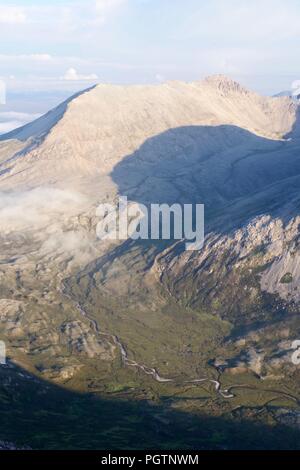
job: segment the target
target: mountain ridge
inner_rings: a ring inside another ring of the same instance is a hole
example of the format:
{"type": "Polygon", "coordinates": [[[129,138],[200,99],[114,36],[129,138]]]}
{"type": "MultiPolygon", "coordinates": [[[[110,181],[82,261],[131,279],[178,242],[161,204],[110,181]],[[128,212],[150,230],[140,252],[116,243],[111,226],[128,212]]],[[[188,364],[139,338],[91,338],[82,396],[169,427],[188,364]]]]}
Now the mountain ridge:
{"type": "MultiPolygon", "coordinates": [[[[22,141],[28,136],[29,141],[21,145],[20,158],[16,158],[13,166],[2,161],[1,168],[6,175],[16,173],[22,175],[28,160],[28,166],[32,166],[32,159],[38,166],[41,159],[51,159],[53,167],[55,158],[59,159],[61,165],[66,166],[64,171],[82,173],[106,173],[121,159],[142,145],[143,141],[166,130],[186,125],[236,125],[262,136],[276,139],[281,138],[291,130],[296,118],[296,105],[287,99],[263,98],[252,92],[247,92],[234,81],[218,76],[192,83],[177,82],[153,86],[122,86],[101,84],[76,95],[34,122],[1,138],[1,143],[12,139],[22,141]],[[126,137],[128,131],[130,136],[126,137]]],[[[51,178],[55,178],[55,168],[47,168],[47,174],[54,173],[51,178]]],[[[64,172],[56,168],[56,176],[64,172]]]]}
{"type": "Polygon", "coordinates": [[[141,400],[159,400],[166,406],[199,410],[203,405],[212,415],[248,416],[258,417],[262,411],[267,420],[279,423],[284,409],[297,414],[300,400],[298,389],[299,369],[291,362],[291,344],[300,334],[298,317],[300,268],[299,257],[300,159],[299,106],[288,98],[265,98],[246,90],[232,80],[218,76],[194,83],[175,82],[153,86],[123,86],[100,85],[63,105],[51,115],[50,133],[35,123],[19,131],[22,138],[33,129],[33,138],[25,141],[15,139],[0,141],[0,239],[3,245],[0,260],[0,333],[6,337],[9,354],[13,361],[42,378],[75,390],[110,395],[115,392],[141,400]],[[191,253],[184,250],[184,240],[174,241],[131,240],[106,242],[96,238],[97,206],[102,202],[116,204],[120,196],[127,196],[130,203],[203,203],[206,208],[206,237],[203,249],[191,253]],[[275,413],[269,403],[279,403],[275,413]]]}

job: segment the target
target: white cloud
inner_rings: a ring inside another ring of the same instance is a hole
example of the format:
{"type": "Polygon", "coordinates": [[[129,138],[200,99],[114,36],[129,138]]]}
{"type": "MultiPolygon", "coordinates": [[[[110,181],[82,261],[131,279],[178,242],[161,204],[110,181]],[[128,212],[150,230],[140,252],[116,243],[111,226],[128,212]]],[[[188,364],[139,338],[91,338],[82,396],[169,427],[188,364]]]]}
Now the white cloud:
{"type": "Polygon", "coordinates": [[[56,256],[63,256],[72,254],[74,263],[86,263],[90,261],[94,246],[95,236],[87,232],[84,228],[79,226],[74,230],[66,231],[65,226],[66,217],[72,219],[83,211],[86,206],[86,201],[85,196],[77,192],[58,189],[50,187],[41,187],[32,190],[11,192],[0,192],[0,226],[1,236],[11,240],[11,233],[28,233],[35,231],[36,233],[33,240],[42,242],[41,251],[42,255],[50,255],[53,260],[54,252],[56,252],[56,256]]]}
{"type": "Polygon", "coordinates": [[[19,57],[26,59],[30,59],[38,61],[48,61],[52,60],[52,56],[48,54],[32,54],[28,55],[22,55],[19,57]]]}
{"type": "Polygon", "coordinates": [[[293,89],[291,90],[295,90],[299,88],[300,88],[300,80],[295,80],[292,84],[291,88],[293,89]]]}
{"type": "Polygon", "coordinates": [[[206,39],[213,37],[215,41],[222,39],[225,44],[231,41],[244,41],[251,42],[264,39],[276,41],[294,38],[299,38],[300,32],[299,16],[291,4],[297,5],[293,1],[271,0],[252,0],[251,2],[238,0],[212,0],[209,2],[201,2],[200,6],[190,17],[185,26],[184,33],[190,37],[202,37],[206,39]]]}
{"type": "Polygon", "coordinates": [[[0,6],[0,24],[21,24],[26,22],[27,18],[25,13],[23,9],[19,7],[11,6],[0,6]]]}
{"type": "Polygon", "coordinates": [[[300,95],[300,80],[295,80],[292,84],[292,93],[294,97],[295,95],[295,97],[299,95],[300,95]]]}
{"type": "Polygon", "coordinates": [[[42,54],[22,54],[16,55],[0,54],[0,61],[12,61],[12,62],[20,60],[25,61],[45,62],[49,62],[53,59],[51,55],[44,53],[40,53],[42,54]]]}
{"type": "Polygon", "coordinates": [[[95,74],[84,75],[78,74],[75,68],[69,68],[61,79],[63,80],[72,81],[83,81],[87,80],[88,81],[97,80],[98,78],[99,77],[95,74]]]}
{"type": "Polygon", "coordinates": [[[34,114],[19,112],[9,111],[5,111],[7,112],[0,112],[0,121],[6,120],[9,119],[17,119],[23,122],[28,122],[28,121],[36,118],[40,116],[38,114],[34,114]]]}
{"type": "Polygon", "coordinates": [[[54,220],[54,215],[58,216],[61,215],[65,217],[67,213],[71,216],[76,212],[81,210],[84,202],[84,197],[78,193],[70,191],[51,188],[38,188],[33,190],[16,192],[4,193],[0,192],[0,229],[2,233],[7,233],[25,228],[38,228],[47,225],[54,220]]]}
{"type": "Polygon", "coordinates": [[[4,81],[2,79],[1,81],[1,76],[0,79],[0,104],[5,104],[6,102],[6,85],[4,81]]]}
{"type": "Polygon", "coordinates": [[[104,13],[110,10],[116,9],[117,8],[123,4],[124,4],[126,0],[96,0],[96,10],[101,13],[104,13]]]}
{"type": "Polygon", "coordinates": [[[30,122],[36,119],[41,116],[38,114],[25,113],[17,112],[0,112],[0,135],[9,132],[30,122]]]}
{"type": "Polygon", "coordinates": [[[97,20],[101,22],[105,22],[107,18],[107,16],[115,11],[121,6],[126,3],[127,0],[96,0],[96,4],[97,20]]]}
{"type": "Polygon", "coordinates": [[[5,122],[0,122],[0,135],[5,134],[9,132],[22,126],[24,124],[19,121],[9,121],[5,122]]]}
{"type": "MultiPolygon", "coordinates": [[[[170,79],[192,80],[213,73],[235,74],[237,79],[249,76],[249,86],[262,90],[261,83],[264,79],[268,84],[262,88],[273,94],[282,88],[287,89],[294,78],[298,76],[296,59],[300,45],[299,0],[213,0],[202,2],[196,0],[155,2],[148,0],[68,0],[49,2],[34,0],[26,2],[22,0],[23,8],[0,7],[0,43],[6,56],[0,54],[1,75],[6,76],[8,89],[36,88],[47,90],[51,88],[74,90],[81,86],[81,81],[97,80],[96,74],[101,77],[101,81],[117,83],[163,81],[160,75],[170,79]],[[15,27],[3,25],[4,20],[26,22],[15,27]],[[7,78],[15,74],[14,84],[7,78]],[[4,44],[10,44],[9,50],[4,50],[4,44]],[[36,45],[34,49],[30,48],[32,44],[36,45]]],[[[16,0],[11,2],[0,0],[0,5],[22,5],[16,0]]]]}

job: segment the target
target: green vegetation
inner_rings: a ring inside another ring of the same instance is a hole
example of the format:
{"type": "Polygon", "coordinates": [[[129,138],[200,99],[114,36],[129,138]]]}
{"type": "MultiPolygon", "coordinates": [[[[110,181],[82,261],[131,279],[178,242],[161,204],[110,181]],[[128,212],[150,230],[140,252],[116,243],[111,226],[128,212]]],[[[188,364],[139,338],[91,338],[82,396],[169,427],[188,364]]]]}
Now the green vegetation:
{"type": "Polygon", "coordinates": [[[285,363],[278,345],[285,340],[290,331],[299,332],[299,322],[292,309],[274,295],[264,293],[258,288],[263,262],[259,252],[250,254],[250,263],[234,269],[228,269],[229,251],[205,268],[200,276],[186,270],[183,276],[175,279],[165,274],[161,283],[153,281],[148,269],[152,261],[149,248],[145,251],[136,246],[113,260],[95,262],[66,282],[66,296],[54,285],[48,286],[48,276],[43,277],[33,264],[33,272],[14,275],[13,270],[1,280],[2,314],[6,319],[0,325],[0,334],[6,341],[10,357],[20,368],[0,368],[0,414],[3,425],[0,439],[43,449],[127,449],[158,448],[162,449],[299,448],[299,432],[290,425],[284,428],[280,423],[280,409],[298,410],[299,399],[297,374],[285,363]],[[91,358],[81,345],[93,346],[106,340],[114,346],[112,335],[116,335],[126,350],[129,360],[157,370],[161,377],[171,378],[174,382],[159,382],[139,368],[125,365],[118,347],[104,358],[100,353],[91,358]],[[270,358],[283,361],[275,372],[264,359],[263,369],[257,372],[255,355],[252,361],[248,351],[260,349],[270,358]],[[235,396],[229,399],[219,394],[213,382],[191,383],[200,378],[219,380],[222,388],[235,396]],[[66,325],[71,325],[71,335],[66,335],[66,325]],[[84,309],[85,316],[76,306],[78,301],[84,309]],[[218,368],[214,363],[223,361],[225,365],[218,368]]]}
{"type": "Polygon", "coordinates": [[[280,283],[283,284],[289,284],[293,282],[293,277],[292,273],[288,273],[290,272],[287,273],[281,278],[280,283]]]}

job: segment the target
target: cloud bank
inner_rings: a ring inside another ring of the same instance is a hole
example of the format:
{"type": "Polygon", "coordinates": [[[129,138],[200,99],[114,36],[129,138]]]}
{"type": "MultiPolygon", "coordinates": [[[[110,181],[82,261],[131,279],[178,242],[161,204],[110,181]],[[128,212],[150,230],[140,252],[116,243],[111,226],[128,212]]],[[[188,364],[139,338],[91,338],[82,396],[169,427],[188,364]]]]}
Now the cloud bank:
{"type": "Polygon", "coordinates": [[[51,188],[39,188],[31,190],[0,193],[0,232],[7,235],[11,232],[23,230],[36,230],[48,225],[58,219],[62,216],[67,218],[76,213],[80,213],[85,200],[83,196],[76,192],[51,188]]]}
{"type": "Polygon", "coordinates": [[[84,264],[90,261],[94,255],[96,249],[96,232],[90,232],[78,222],[77,216],[84,211],[86,201],[85,197],[77,192],[46,187],[42,187],[31,190],[7,193],[0,193],[0,237],[3,247],[14,242],[16,236],[23,241],[23,248],[18,246],[18,256],[24,249],[24,254],[38,249],[39,255],[51,259],[68,260],[70,266],[74,264],[84,264]]]}
{"type": "Polygon", "coordinates": [[[157,73],[167,80],[195,80],[214,73],[228,74],[245,85],[262,93],[274,94],[290,87],[290,83],[298,76],[297,58],[300,52],[300,2],[296,0],[214,0],[207,2],[196,0],[88,0],[57,0],[50,2],[14,0],[14,6],[0,6],[0,44],[7,44],[6,56],[0,55],[1,74],[6,77],[15,75],[16,80],[8,85],[12,87],[28,87],[46,90],[67,87],[75,91],[76,83],[85,80],[95,80],[98,75],[103,82],[124,83],[149,83],[160,79],[155,77],[157,73]],[[11,24],[17,24],[17,28],[12,28],[11,24]]]}
{"type": "Polygon", "coordinates": [[[75,68],[69,68],[61,79],[61,80],[74,81],[91,81],[99,79],[97,78],[99,77],[95,74],[93,74],[83,75],[78,73],[75,68]]]}
{"type": "Polygon", "coordinates": [[[40,117],[40,114],[32,113],[11,112],[13,111],[9,112],[0,112],[0,134],[3,134],[22,126],[40,117]]]}

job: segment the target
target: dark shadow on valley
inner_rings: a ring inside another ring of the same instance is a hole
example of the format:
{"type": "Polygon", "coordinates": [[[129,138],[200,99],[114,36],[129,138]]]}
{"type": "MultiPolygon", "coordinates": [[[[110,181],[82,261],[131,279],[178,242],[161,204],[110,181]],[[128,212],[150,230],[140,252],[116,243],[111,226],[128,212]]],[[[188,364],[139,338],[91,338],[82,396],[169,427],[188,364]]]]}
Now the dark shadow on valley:
{"type": "MultiPolygon", "coordinates": [[[[12,442],[20,446],[28,446],[33,449],[52,450],[69,450],[73,449],[96,450],[180,449],[199,450],[215,449],[219,450],[244,449],[300,449],[300,432],[292,428],[280,425],[272,426],[256,423],[242,416],[242,407],[235,420],[230,418],[212,417],[202,414],[187,413],[169,408],[173,397],[164,397],[161,401],[151,402],[147,399],[134,400],[124,391],[109,397],[104,397],[94,393],[77,393],[38,378],[10,362],[9,367],[3,365],[0,369],[0,411],[1,423],[0,440],[12,442]]],[[[180,395],[175,399],[180,401],[180,395]]]]}

